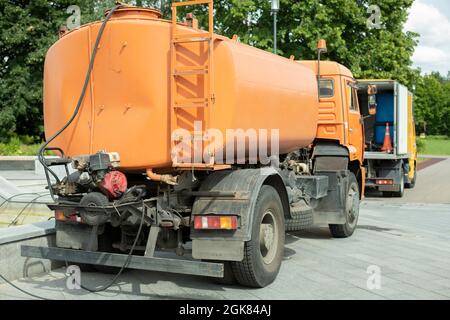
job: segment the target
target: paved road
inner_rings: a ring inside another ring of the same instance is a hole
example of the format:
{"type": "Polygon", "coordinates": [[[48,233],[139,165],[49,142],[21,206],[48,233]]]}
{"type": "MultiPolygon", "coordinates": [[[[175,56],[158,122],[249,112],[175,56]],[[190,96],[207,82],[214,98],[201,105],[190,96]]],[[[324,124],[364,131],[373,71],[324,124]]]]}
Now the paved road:
{"type": "MultiPolygon", "coordinates": [[[[263,289],[252,289],[219,285],[206,278],[150,272],[130,271],[121,277],[119,283],[103,293],[92,294],[82,290],[66,290],[63,268],[46,275],[15,281],[16,285],[37,294],[54,299],[235,299],[243,300],[260,299],[450,299],[450,159],[420,171],[417,189],[407,191],[407,195],[402,199],[368,198],[362,203],[359,228],[351,239],[332,239],[327,228],[319,228],[287,235],[284,260],[279,276],[273,284],[263,289]],[[368,271],[378,271],[379,275],[371,276],[368,271]],[[378,278],[380,287],[376,286],[378,278]]],[[[107,283],[113,276],[95,273],[82,274],[82,282],[92,287],[107,283]]],[[[0,286],[0,299],[28,298],[5,284],[0,286]]]]}
{"type": "Polygon", "coordinates": [[[375,201],[393,203],[418,203],[441,204],[450,204],[450,158],[441,161],[418,172],[416,187],[411,190],[406,190],[404,198],[397,198],[387,199],[373,194],[368,197],[371,201],[375,201]]]}
{"type": "Polygon", "coordinates": [[[53,214],[48,210],[47,206],[39,203],[44,202],[50,202],[51,200],[48,192],[45,188],[47,185],[44,175],[36,174],[34,170],[10,171],[1,170],[0,177],[8,182],[0,184],[0,204],[5,198],[9,198],[12,194],[23,193],[23,195],[17,196],[13,199],[17,203],[6,203],[2,205],[0,209],[0,228],[9,226],[12,221],[16,221],[18,225],[27,224],[48,220],[53,214]],[[15,190],[11,195],[11,189],[15,190]],[[33,202],[33,204],[28,203],[33,202]]]}
{"type": "Polygon", "coordinates": [[[418,172],[418,180],[415,188],[406,193],[403,202],[412,203],[445,203],[450,204],[450,158],[447,159],[418,172]]]}

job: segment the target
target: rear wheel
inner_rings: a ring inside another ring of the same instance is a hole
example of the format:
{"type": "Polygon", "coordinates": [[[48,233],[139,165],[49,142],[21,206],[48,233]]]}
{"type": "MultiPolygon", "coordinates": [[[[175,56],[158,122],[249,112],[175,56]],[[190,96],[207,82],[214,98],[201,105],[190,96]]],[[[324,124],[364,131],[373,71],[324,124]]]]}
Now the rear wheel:
{"type": "Polygon", "coordinates": [[[245,243],[244,252],[244,259],[240,262],[232,262],[233,273],[238,283],[245,286],[262,288],[273,282],[278,275],[283,255],[285,237],[284,216],[283,207],[279,196],[276,190],[270,186],[264,185],[261,189],[257,200],[252,223],[252,235],[251,240],[245,243]]]}
{"type": "Polygon", "coordinates": [[[354,232],[357,226],[359,215],[360,199],[360,195],[359,186],[356,178],[354,174],[350,172],[348,189],[346,195],[344,213],[345,213],[346,223],[341,225],[333,224],[328,226],[333,237],[338,238],[346,238],[351,236],[354,232]]]}
{"type": "Polygon", "coordinates": [[[285,220],[286,230],[287,231],[299,231],[310,228],[313,224],[313,211],[311,210],[304,211],[300,212],[296,212],[291,209],[291,214],[293,218],[285,220]]]}

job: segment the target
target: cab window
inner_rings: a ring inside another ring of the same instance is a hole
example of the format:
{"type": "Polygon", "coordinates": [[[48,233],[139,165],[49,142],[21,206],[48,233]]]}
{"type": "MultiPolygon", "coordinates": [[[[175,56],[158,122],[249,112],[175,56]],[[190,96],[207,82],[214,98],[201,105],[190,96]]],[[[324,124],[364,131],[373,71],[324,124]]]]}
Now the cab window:
{"type": "Polygon", "coordinates": [[[320,83],[320,97],[322,98],[326,98],[333,97],[334,95],[334,80],[332,79],[321,79],[319,83],[320,83]]]}
{"type": "Polygon", "coordinates": [[[358,112],[358,103],[357,90],[349,83],[348,82],[347,89],[347,93],[349,109],[352,111],[354,111],[358,112]]]}

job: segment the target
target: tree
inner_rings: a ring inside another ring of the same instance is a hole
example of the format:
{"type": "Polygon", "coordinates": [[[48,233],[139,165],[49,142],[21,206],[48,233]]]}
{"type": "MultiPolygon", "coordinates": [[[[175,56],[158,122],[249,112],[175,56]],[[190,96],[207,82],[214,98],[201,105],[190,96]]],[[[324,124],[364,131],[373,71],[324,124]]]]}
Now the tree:
{"type": "MultiPolygon", "coordinates": [[[[381,10],[382,29],[368,29],[367,25],[369,0],[281,0],[281,9],[279,13],[279,54],[288,57],[293,54],[299,59],[316,59],[315,45],[318,39],[323,38],[328,41],[328,59],[338,61],[351,69],[356,77],[385,78],[397,79],[411,87],[417,81],[418,73],[411,69],[411,56],[416,45],[415,34],[403,32],[403,25],[407,18],[407,10],[414,0],[378,0],[377,4],[381,10]]],[[[43,64],[46,52],[56,40],[59,27],[65,23],[70,14],[66,12],[69,5],[78,5],[81,10],[81,23],[102,19],[104,10],[113,7],[115,0],[0,0],[0,139],[4,140],[15,134],[38,135],[42,133],[42,82],[43,64]]],[[[272,20],[269,0],[215,0],[215,28],[216,32],[230,37],[237,33],[241,41],[265,50],[272,50],[273,45],[272,32],[272,20]]],[[[127,3],[161,8],[165,18],[169,19],[171,0],[131,0],[127,3]]],[[[206,5],[180,9],[180,20],[185,12],[193,11],[199,17],[201,26],[206,27],[206,5]]]]}
{"type": "Polygon", "coordinates": [[[444,101],[444,107],[442,119],[444,130],[442,133],[450,137],[450,72],[449,74],[445,80],[443,86],[444,96],[445,94],[444,101]]]}
{"type": "Polygon", "coordinates": [[[450,136],[450,82],[448,78],[443,78],[439,73],[435,72],[425,76],[417,84],[415,95],[415,109],[417,129],[419,133],[425,133],[429,135],[446,135],[450,136]]]}
{"type": "Polygon", "coordinates": [[[73,4],[78,5],[81,9],[82,22],[88,22],[99,18],[103,15],[98,4],[106,1],[69,0],[48,1],[44,0],[22,1],[14,1],[0,0],[0,140],[5,141],[14,134],[38,136],[43,132],[42,119],[42,81],[44,57],[49,47],[57,40],[59,27],[64,24],[70,15],[66,11],[69,6],[73,4]]]}
{"type": "MultiPolygon", "coordinates": [[[[339,62],[351,69],[357,78],[388,78],[398,80],[411,88],[419,75],[411,69],[411,57],[417,43],[416,38],[417,34],[403,31],[403,26],[407,19],[407,12],[414,0],[380,0],[375,3],[380,7],[382,29],[369,29],[366,24],[371,14],[367,12],[372,1],[364,0],[281,0],[281,9],[278,14],[278,30],[279,36],[278,53],[286,57],[294,55],[299,59],[316,59],[316,43],[319,38],[327,39],[329,52],[328,59],[339,62]]],[[[273,44],[270,0],[220,0],[215,2],[215,11],[216,32],[230,37],[237,34],[242,42],[267,50],[272,50],[273,44]]],[[[197,7],[194,11],[200,18],[202,25],[206,25],[204,13],[206,9],[197,7]]]]}

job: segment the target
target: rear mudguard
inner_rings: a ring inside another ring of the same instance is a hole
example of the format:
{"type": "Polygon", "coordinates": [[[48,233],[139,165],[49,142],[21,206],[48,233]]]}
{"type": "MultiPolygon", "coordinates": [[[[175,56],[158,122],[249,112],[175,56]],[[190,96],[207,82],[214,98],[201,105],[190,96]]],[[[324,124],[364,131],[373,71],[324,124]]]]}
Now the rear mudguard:
{"type": "MultiPolygon", "coordinates": [[[[206,233],[203,231],[199,232],[194,229],[191,230],[191,239],[201,238],[228,239],[247,241],[251,240],[251,227],[253,219],[253,213],[258,195],[261,188],[268,180],[272,186],[277,179],[278,181],[278,186],[274,186],[279,193],[282,201],[287,199],[287,194],[285,186],[281,177],[275,169],[271,168],[264,168],[262,169],[245,169],[230,171],[221,171],[210,175],[202,184],[199,191],[203,193],[211,193],[211,196],[198,196],[194,203],[192,212],[193,216],[198,215],[218,214],[223,215],[237,215],[239,220],[239,229],[233,232],[222,231],[214,232],[209,231],[206,233]],[[221,197],[221,193],[228,193],[228,195],[221,197]],[[234,197],[229,195],[229,193],[235,193],[234,197]],[[283,186],[284,190],[278,187],[283,186]]],[[[286,218],[291,214],[285,211],[286,218]]]]}
{"type": "Polygon", "coordinates": [[[214,214],[238,216],[238,229],[234,231],[218,230],[196,230],[191,226],[191,238],[193,242],[193,257],[199,259],[241,261],[243,257],[244,242],[251,240],[253,217],[257,199],[261,187],[265,184],[269,184],[275,187],[280,195],[286,216],[290,217],[288,196],[284,182],[278,172],[273,168],[264,168],[262,169],[245,169],[230,171],[222,171],[211,174],[202,184],[200,188],[201,196],[198,196],[193,205],[192,215],[207,215],[214,214]]]}

